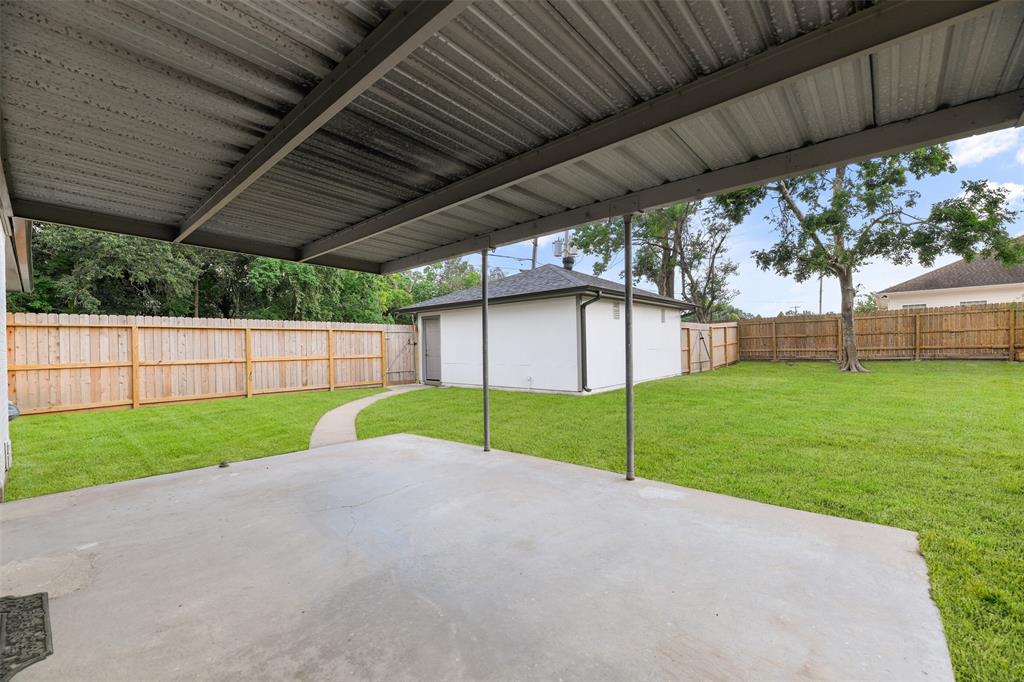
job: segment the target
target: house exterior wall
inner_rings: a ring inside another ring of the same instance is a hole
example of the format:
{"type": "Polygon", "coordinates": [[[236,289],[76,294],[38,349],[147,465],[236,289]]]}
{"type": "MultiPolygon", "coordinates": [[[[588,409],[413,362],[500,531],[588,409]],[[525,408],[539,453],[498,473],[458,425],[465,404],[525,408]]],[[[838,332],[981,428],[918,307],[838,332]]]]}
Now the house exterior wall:
{"type": "MultiPolygon", "coordinates": [[[[545,391],[578,392],[577,329],[576,299],[573,295],[558,298],[489,305],[490,381],[493,388],[545,391]]],[[[436,314],[440,319],[441,353],[441,384],[459,386],[480,386],[482,369],[481,332],[481,310],[478,306],[422,314],[426,316],[436,314]]]]}
{"type": "MultiPolygon", "coordinates": [[[[639,382],[681,374],[680,316],[677,309],[634,302],[633,316],[634,380],[639,382]]],[[[625,382],[624,350],[624,302],[611,300],[601,300],[586,308],[587,325],[588,385],[594,391],[607,390],[623,386],[625,382]],[[613,312],[617,303],[619,309],[618,320],[613,312]]]]}
{"type": "Polygon", "coordinates": [[[982,286],[906,292],[880,293],[874,296],[880,309],[899,310],[905,306],[926,307],[931,308],[935,307],[958,306],[965,302],[1003,303],[1014,302],[1024,302],[1024,284],[982,286]]]}
{"type": "MultiPolygon", "coordinates": [[[[5,486],[7,471],[10,465],[10,455],[11,451],[9,433],[9,426],[7,414],[8,392],[7,351],[3,352],[0,370],[0,398],[2,398],[4,411],[0,428],[0,500],[5,486]]],[[[7,282],[6,261],[6,249],[0,247],[0,271],[4,272],[4,286],[0,288],[0,337],[7,339],[6,318],[6,288],[7,282]]]]}

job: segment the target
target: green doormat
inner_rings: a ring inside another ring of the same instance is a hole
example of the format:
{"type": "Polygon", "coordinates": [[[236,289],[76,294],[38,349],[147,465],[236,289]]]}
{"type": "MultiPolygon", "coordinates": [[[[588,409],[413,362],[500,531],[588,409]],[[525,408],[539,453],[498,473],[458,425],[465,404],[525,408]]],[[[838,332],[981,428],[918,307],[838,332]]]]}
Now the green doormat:
{"type": "Polygon", "coordinates": [[[46,592],[25,596],[0,596],[0,682],[7,682],[16,674],[26,667],[44,659],[53,653],[48,611],[48,596],[46,592]]]}

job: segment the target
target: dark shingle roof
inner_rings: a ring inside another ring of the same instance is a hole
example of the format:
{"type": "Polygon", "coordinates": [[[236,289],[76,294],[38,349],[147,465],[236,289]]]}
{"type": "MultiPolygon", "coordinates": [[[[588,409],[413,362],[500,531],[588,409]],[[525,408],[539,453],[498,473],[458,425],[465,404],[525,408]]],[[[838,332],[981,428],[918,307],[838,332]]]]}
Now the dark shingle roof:
{"type": "Polygon", "coordinates": [[[1024,265],[1007,266],[994,259],[977,259],[971,262],[961,260],[936,269],[883,290],[877,293],[891,293],[993,285],[1024,283],[1024,265]]]}
{"type": "MultiPolygon", "coordinates": [[[[488,295],[489,301],[498,301],[502,299],[520,299],[544,297],[554,294],[581,292],[600,292],[617,296],[623,296],[625,289],[623,284],[548,264],[510,276],[490,281],[488,295]]],[[[410,313],[433,309],[471,305],[481,300],[481,287],[477,286],[424,301],[401,309],[399,313],[410,313]]],[[[634,289],[634,298],[639,301],[669,305],[681,308],[692,308],[693,304],[642,290],[634,289]]]]}

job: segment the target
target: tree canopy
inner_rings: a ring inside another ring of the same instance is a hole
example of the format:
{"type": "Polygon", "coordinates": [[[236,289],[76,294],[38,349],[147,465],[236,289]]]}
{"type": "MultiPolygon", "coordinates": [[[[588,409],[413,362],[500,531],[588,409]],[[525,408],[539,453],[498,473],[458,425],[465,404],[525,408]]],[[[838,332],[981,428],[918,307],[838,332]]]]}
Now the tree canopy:
{"type": "Polygon", "coordinates": [[[37,224],[33,230],[33,247],[35,287],[32,294],[12,293],[7,297],[9,312],[45,312],[373,322],[405,322],[394,311],[402,306],[478,284],[481,276],[475,267],[460,259],[452,259],[412,272],[382,276],[252,256],[48,224],[37,224]]]}
{"type": "MultiPolygon", "coordinates": [[[[647,279],[657,286],[659,294],[675,297],[676,271],[680,274],[681,298],[699,305],[694,318],[701,322],[724,319],[728,313],[731,301],[739,293],[729,286],[729,280],[737,271],[738,265],[727,257],[728,239],[737,220],[727,206],[708,201],[677,204],[644,212],[633,217],[634,261],[634,277],[636,281],[647,279]]],[[[601,275],[625,248],[623,219],[619,217],[605,222],[591,223],[576,230],[573,242],[583,253],[595,256],[594,274],[601,275]]]]}

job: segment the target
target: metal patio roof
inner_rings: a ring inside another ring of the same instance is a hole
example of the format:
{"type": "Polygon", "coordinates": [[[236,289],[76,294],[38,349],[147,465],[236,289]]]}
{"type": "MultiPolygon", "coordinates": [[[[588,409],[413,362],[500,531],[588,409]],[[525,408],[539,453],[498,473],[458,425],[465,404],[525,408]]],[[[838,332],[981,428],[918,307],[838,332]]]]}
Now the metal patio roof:
{"type": "Polygon", "coordinates": [[[403,2],[151,1],[46,3],[3,0],[0,12],[2,42],[0,151],[7,185],[5,217],[43,220],[372,272],[390,272],[647,207],[703,196],[798,172],[1022,123],[1024,112],[1024,1],[862,2],[804,0],[676,2],[403,2]]]}

